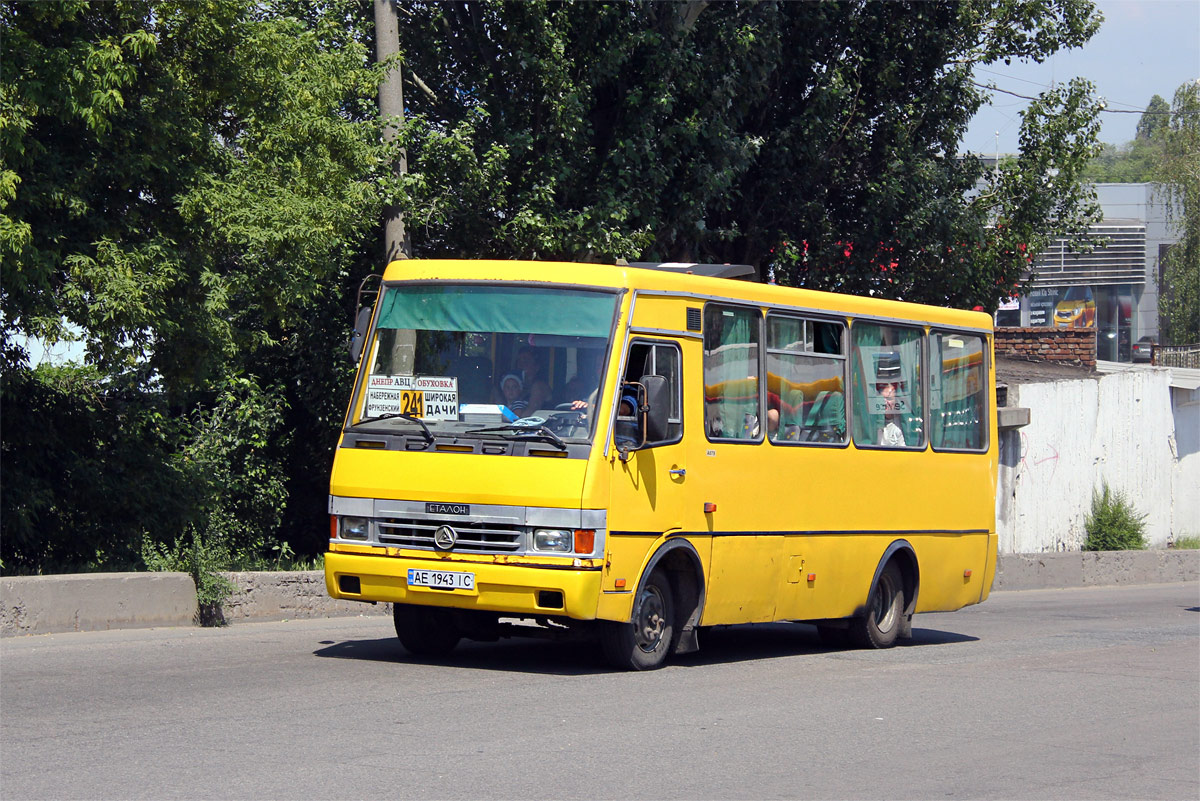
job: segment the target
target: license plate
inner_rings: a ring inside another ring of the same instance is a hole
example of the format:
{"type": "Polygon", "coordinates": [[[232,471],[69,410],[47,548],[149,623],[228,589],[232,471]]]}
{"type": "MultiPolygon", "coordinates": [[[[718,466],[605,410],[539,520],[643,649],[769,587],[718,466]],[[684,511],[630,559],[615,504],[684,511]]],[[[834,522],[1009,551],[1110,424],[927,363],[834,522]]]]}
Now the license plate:
{"type": "Polygon", "coordinates": [[[439,589],[458,589],[473,590],[475,586],[475,577],[473,573],[414,569],[408,569],[407,574],[407,582],[409,587],[421,587],[439,589]]]}

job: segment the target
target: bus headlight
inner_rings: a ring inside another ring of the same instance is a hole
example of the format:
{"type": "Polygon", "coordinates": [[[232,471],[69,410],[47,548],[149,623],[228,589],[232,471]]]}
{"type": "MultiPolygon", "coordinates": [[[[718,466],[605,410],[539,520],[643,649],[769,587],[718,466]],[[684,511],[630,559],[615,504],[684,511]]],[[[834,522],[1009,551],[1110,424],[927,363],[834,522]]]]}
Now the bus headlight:
{"type": "Polygon", "coordinates": [[[340,520],[340,537],[343,539],[364,541],[369,539],[370,524],[368,519],[359,517],[342,517],[340,520]]]}
{"type": "Polygon", "coordinates": [[[572,533],[566,530],[550,529],[535,529],[533,533],[533,546],[535,550],[568,553],[572,551],[572,533]]]}

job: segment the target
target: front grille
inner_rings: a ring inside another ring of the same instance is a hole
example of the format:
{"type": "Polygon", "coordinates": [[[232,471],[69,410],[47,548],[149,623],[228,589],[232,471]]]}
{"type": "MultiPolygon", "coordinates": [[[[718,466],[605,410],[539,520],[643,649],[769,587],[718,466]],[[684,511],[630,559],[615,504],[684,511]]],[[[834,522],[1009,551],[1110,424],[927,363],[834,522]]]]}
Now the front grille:
{"type": "Polygon", "coordinates": [[[457,533],[457,542],[452,550],[468,552],[509,552],[519,550],[522,544],[523,526],[501,523],[469,522],[459,519],[438,520],[391,518],[382,518],[377,521],[379,542],[385,545],[434,550],[434,533],[442,525],[449,525],[457,533]]]}

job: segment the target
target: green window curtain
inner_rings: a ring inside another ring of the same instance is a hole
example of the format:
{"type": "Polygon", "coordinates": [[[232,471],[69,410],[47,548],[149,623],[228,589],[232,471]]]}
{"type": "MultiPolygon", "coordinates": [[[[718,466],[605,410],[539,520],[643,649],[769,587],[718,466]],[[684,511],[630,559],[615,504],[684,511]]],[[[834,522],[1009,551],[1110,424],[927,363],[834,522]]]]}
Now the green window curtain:
{"type": "Polygon", "coordinates": [[[709,436],[724,438],[747,439],[754,438],[760,423],[758,372],[759,326],[760,314],[755,310],[725,307],[710,303],[705,309],[705,365],[706,425],[709,436]]]}
{"type": "Polygon", "coordinates": [[[390,287],[382,298],[378,325],[379,329],[407,329],[447,331],[548,334],[587,337],[607,337],[612,327],[616,298],[615,294],[548,288],[490,286],[433,285],[390,287]]]}
{"type": "Polygon", "coordinates": [[[859,322],[852,327],[852,372],[854,415],[853,431],[855,440],[860,445],[873,446],[881,444],[881,436],[889,423],[899,427],[903,437],[903,447],[922,447],[924,443],[924,420],[921,390],[921,350],[922,332],[918,329],[859,322]],[[884,397],[880,387],[893,386],[897,411],[891,415],[884,412],[884,397]]]}
{"type": "Polygon", "coordinates": [[[986,395],[987,380],[983,337],[958,334],[937,333],[931,339],[931,440],[935,448],[981,450],[986,444],[986,395]]]}

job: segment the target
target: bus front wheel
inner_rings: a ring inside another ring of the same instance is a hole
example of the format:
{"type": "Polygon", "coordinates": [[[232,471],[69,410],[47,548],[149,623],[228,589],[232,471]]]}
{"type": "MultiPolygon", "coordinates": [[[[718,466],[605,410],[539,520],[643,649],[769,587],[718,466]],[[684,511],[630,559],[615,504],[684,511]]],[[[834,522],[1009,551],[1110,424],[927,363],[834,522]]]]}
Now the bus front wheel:
{"type": "Polygon", "coordinates": [[[393,607],[394,624],[398,639],[405,649],[416,656],[427,657],[437,657],[444,656],[451,652],[460,640],[461,633],[455,621],[451,610],[437,607],[424,607],[395,603],[393,607]]]}
{"type": "Polygon", "coordinates": [[[661,571],[655,571],[646,580],[636,598],[631,620],[623,623],[607,622],[602,630],[601,641],[606,658],[613,666],[621,669],[648,670],[659,668],[663,665],[674,641],[674,600],[669,581],[661,571]]]}
{"type": "Polygon", "coordinates": [[[862,648],[882,649],[893,646],[903,625],[905,602],[903,576],[895,562],[891,561],[886,565],[870,595],[864,615],[851,620],[848,633],[852,642],[862,648]]]}

